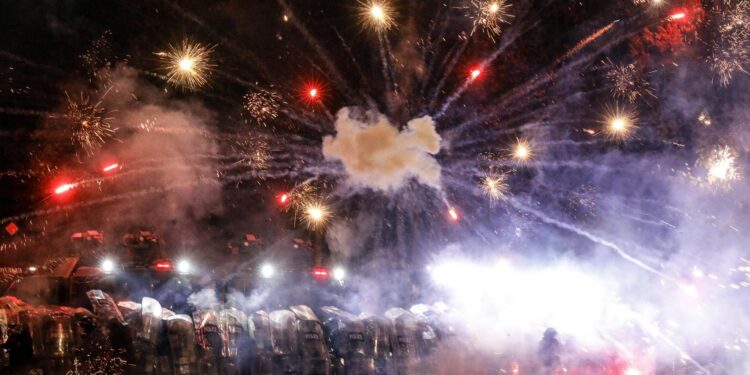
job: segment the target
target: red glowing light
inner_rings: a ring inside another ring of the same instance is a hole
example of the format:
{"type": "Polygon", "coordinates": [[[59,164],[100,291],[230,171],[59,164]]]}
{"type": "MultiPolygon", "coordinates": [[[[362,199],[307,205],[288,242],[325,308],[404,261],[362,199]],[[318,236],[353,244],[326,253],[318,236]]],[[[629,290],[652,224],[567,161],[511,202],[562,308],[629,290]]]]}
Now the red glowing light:
{"type": "Polygon", "coordinates": [[[318,93],[319,93],[317,88],[310,88],[308,94],[311,99],[315,99],[318,95],[318,93]]]}
{"type": "Polygon", "coordinates": [[[279,202],[283,204],[286,204],[289,200],[289,195],[287,193],[283,193],[283,194],[279,196],[279,202]]]}
{"type": "Polygon", "coordinates": [[[457,221],[459,220],[459,215],[456,209],[451,207],[450,209],[449,207],[448,213],[452,221],[457,221]]]}
{"type": "Polygon", "coordinates": [[[58,195],[64,194],[65,193],[75,188],[77,184],[73,183],[65,183],[55,188],[54,193],[58,195]]]}
{"type": "Polygon", "coordinates": [[[677,11],[669,16],[669,20],[672,21],[684,19],[687,17],[686,13],[682,11],[677,11]]]}
{"type": "Polygon", "coordinates": [[[119,163],[118,163],[114,162],[116,163],[111,163],[103,167],[102,170],[104,173],[108,173],[116,170],[120,167],[119,163]]]}
{"type": "Polygon", "coordinates": [[[482,71],[479,69],[473,69],[470,74],[471,80],[475,80],[476,79],[481,75],[482,71]]]}
{"type": "Polygon", "coordinates": [[[165,259],[161,259],[154,262],[154,268],[159,271],[168,271],[172,269],[172,265],[171,261],[165,259]]]}
{"type": "Polygon", "coordinates": [[[320,280],[328,279],[330,276],[329,270],[327,268],[323,267],[314,267],[312,271],[312,275],[315,279],[320,280]]]}

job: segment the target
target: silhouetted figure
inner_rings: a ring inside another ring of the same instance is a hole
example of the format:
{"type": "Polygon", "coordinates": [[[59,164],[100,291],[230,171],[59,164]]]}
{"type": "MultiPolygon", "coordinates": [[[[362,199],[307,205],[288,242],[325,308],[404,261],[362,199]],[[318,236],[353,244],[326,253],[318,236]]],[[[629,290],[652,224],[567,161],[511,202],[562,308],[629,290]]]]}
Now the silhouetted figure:
{"type": "Polygon", "coordinates": [[[7,341],[3,346],[4,349],[8,350],[9,356],[9,365],[11,374],[27,374],[31,366],[33,359],[33,344],[31,335],[29,329],[24,325],[21,326],[13,325],[9,327],[9,333],[7,341]]]}
{"type": "Polygon", "coordinates": [[[553,371],[560,366],[561,360],[560,353],[561,355],[561,344],[559,340],[557,331],[553,328],[548,328],[544,333],[543,337],[540,343],[538,354],[545,371],[553,371]]]}

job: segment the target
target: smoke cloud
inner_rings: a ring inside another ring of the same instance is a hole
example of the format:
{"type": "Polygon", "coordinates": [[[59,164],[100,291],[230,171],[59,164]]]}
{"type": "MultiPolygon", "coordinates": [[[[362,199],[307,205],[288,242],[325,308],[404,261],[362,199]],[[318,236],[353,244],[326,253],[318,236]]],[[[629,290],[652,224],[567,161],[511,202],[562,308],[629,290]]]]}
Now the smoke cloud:
{"type": "Polygon", "coordinates": [[[441,168],[433,156],[440,151],[441,138],[435,129],[435,122],[428,116],[413,119],[407,123],[406,129],[401,131],[382,114],[374,112],[368,112],[360,115],[356,109],[345,107],[338,111],[335,127],[337,134],[333,136],[326,136],[323,140],[322,150],[326,159],[341,161],[349,177],[349,181],[352,185],[387,192],[398,190],[412,178],[423,184],[440,190],[441,168]]]}

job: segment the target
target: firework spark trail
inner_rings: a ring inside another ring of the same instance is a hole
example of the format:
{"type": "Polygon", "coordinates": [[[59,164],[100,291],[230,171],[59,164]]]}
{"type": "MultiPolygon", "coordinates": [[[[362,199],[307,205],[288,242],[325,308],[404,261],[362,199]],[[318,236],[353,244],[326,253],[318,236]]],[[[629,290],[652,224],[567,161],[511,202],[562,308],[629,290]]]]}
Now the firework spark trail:
{"type": "Polygon", "coordinates": [[[616,23],[621,20],[617,20],[601,28],[586,38],[582,40],[566,53],[561,57],[557,61],[558,64],[567,59],[598,39],[613,28],[616,23]]]}
{"type": "Polygon", "coordinates": [[[64,114],[45,111],[38,110],[34,109],[16,108],[4,107],[0,107],[0,113],[22,116],[45,117],[60,117],[64,116],[64,114]]]}
{"type": "Polygon", "coordinates": [[[617,245],[609,241],[599,237],[575,226],[552,218],[522,203],[513,198],[506,200],[515,208],[519,210],[530,214],[536,217],[546,223],[575,233],[612,250],[624,259],[639,267],[674,283],[678,284],[675,279],[648,265],[626,252],[617,245]]]}
{"type": "Polygon", "coordinates": [[[34,61],[30,60],[26,58],[4,50],[0,50],[0,56],[11,60],[19,62],[27,66],[33,67],[47,72],[53,73],[60,76],[65,76],[69,75],[69,72],[50,65],[38,63],[34,61]]]}
{"type": "MultiPolygon", "coordinates": [[[[334,32],[356,70],[360,78],[360,82],[364,87],[369,87],[369,83],[359,63],[356,59],[350,47],[344,38],[340,33],[336,27],[331,27],[334,32]]],[[[368,91],[367,89],[360,89],[360,93],[365,99],[370,108],[377,108],[377,105],[375,101],[368,91]]]]}
{"type": "MultiPolygon", "coordinates": [[[[388,55],[384,46],[384,36],[378,31],[379,53],[381,64],[381,70],[385,86],[385,91],[390,93],[393,89],[394,85],[392,76],[390,72],[390,66],[389,62],[388,55]]],[[[389,107],[389,111],[392,111],[391,105],[391,101],[387,99],[387,103],[389,107]]]]}
{"type": "Polygon", "coordinates": [[[705,368],[699,363],[690,356],[688,355],[686,351],[676,344],[673,340],[668,337],[660,330],[658,326],[643,318],[637,315],[638,319],[637,320],[640,326],[644,327],[650,332],[651,336],[657,337],[678,352],[682,358],[686,359],[705,373],[711,375],[709,374],[713,374],[705,368]]]}
{"type": "MultiPolygon", "coordinates": [[[[491,65],[500,55],[526,32],[532,29],[538,23],[534,23],[533,25],[525,30],[519,31],[511,34],[510,38],[503,38],[500,45],[490,56],[486,58],[477,65],[477,69],[482,70],[491,65]]],[[[472,82],[471,80],[466,80],[446,101],[438,112],[433,118],[438,118],[442,117],[454,102],[461,97],[472,82]]]]}
{"type": "Polygon", "coordinates": [[[0,226],[10,222],[30,219],[42,216],[48,216],[55,213],[67,212],[72,210],[89,207],[105,203],[109,203],[127,198],[133,198],[157,193],[161,193],[185,187],[196,186],[207,181],[200,180],[186,183],[172,184],[168,186],[160,187],[152,187],[137,191],[124,193],[76,203],[72,204],[57,206],[53,208],[43,209],[33,211],[0,219],[0,226]]]}
{"type": "MultiPolygon", "coordinates": [[[[440,66],[439,69],[444,72],[440,79],[432,90],[433,94],[428,106],[427,110],[430,111],[434,108],[442,90],[447,80],[454,72],[455,67],[469,43],[469,38],[465,38],[458,46],[456,52],[454,52],[452,57],[447,58],[447,63],[440,66]]],[[[464,82],[465,86],[469,82],[464,82]]]]}
{"type": "MultiPolygon", "coordinates": [[[[450,23],[451,17],[449,12],[442,20],[440,30],[436,38],[432,38],[432,31],[428,36],[427,42],[422,50],[422,61],[426,62],[427,54],[432,51],[432,54],[429,64],[426,71],[427,72],[426,76],[427,78],[422,81],[419,93],[419,97],[425,97],[428,86],[430,81],[429,77],[433,76],[439,50],[434,44],[434,40],[442,40],[450,23]]],[[[440,7],[438,7],[438,11],[434,19],[441,19],[437,17],[442,13],[440,7]]]]}
{"type": "Polygon", "coordinates": [[[350,101],[354,101],[353,91],[346,80],[341,75],[338,69],[333,61],[320,44],[297,18],[292,11],[291,7],[287,4],[286,0],[277,0],[278,4],[284,9],[284,11],[292,25],[298,30],[305,40],[318,55],[322,60],[328,72],[332,77],[337,86],[344,91],[344,93],[350,101]]]}
{"type": "MultiPolygon", "coordinates": [[[[516,101],[521,97],[528,96],[529,92],[546,84],[562,74],[573,70],[581,65],[589,62],[602,52],[608,49],[612,46],[625,40],[636,34],[639,31],[632,31],[609,41],[596,50],[581,57],[572,62],[568,62],[561,67],[557,68],[558,63],[556,62],[549,67],[542,70],[542,72],[529,79],[526,84],[517,87],[505,94],[497,101],[493,107],[502,109],[506,103],[516,101]]],[[[465,127],[466,123],[473,120],[471,120],[458,124],[457,127],[465,127]]],[[[481,116],[494,116],[495,112],[479,115],[481,116]]],[[[612,26],[619,21],[613,21],[612,26]]],[[[564,59],[558,59],[559,62],[564,59]]]]}

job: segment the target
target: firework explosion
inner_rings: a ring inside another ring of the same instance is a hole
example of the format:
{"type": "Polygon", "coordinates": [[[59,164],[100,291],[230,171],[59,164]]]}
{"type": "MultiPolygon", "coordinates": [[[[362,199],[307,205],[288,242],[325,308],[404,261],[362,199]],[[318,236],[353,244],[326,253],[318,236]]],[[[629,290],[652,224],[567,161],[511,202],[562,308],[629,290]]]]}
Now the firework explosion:
{"type": "Polygon", "coordinates": [[[616,105],[615,107],[607,109],[606,120],[606,127],[604,131],[607,136],[612,139],[621,140],[628,138],[632,133],[636,127],[636,116],[633,111],[616,105]]]}
{"type": "Polygon", "coordinates": [[[191,42],[186,39],[181,42],[181,44],[174,46],[170,45],[169,51],[156,53],[164,61],[167,81],[177,86],[192,90],[198,89],[208,83],[208,75],[214,66],[211,60],[211,54],[214,48],[191,42]]]}
{"type": "Polygon", "coordinates": [[[493,201],[505,200],[509,191],[509,186],[507,182],[507,176],[503,175],[499,175],[495,176],[486,176],[482,181],[482,189],[487,196],[493,201]]]}
{"type": "MultiPolygon", "coordinates": [[[[746,327],[740,295],[748,289],[746,255],[738,254],[747,217],[717,195],[691,189],[689,166],[700,164],[711,187],[731,187],[744,205],[747,192],[737,184],[746,159],[746,129],[737,126],[745,115],[746,84],[721,92],[733,81],[744,83],[748,57],[748,1],[725,0],[709,7],[693,0],[680,5],[657,0],[593,4],[545,4],[471,0],[457,6],[362,0],[354,9],[326,4],[293,4],[280,0],[241,13],[231,1],[201,15],[169,2],[167,15],[197,37],[159,53],[164,76],[151,72],[143,52],[160,50],[142,38],[134,50],[118,51],[129,60],[116,62],[96,56],[101,40],[82,56],[91,86],[114,87],[112,97],[92,104],[85,94],[67,101],[74,143],[90,155],[45,163],[82,166],[52,188],[35,174],[4,171],[0,178],[34,180],[46,193],[29,210],[15,209],[0,221],[45,238],[72,225],[117,225],[140,218],[195,234],[208,221],[242,228],[270,222],[330,245],[332,259],[368,265],[371,258],[413,274],[428,267],[442,295],[465,319],[466,328],[488,353],[513,346],[508,337],[538,336],[540,327],[555,325],[588,348],[613,348],[622,353],[657,352],[661,362],[681,363],[701,370],[715,359],[698,357],[716,347],[747,352],[747,338],[723,324],[731,318],[746,327]],[[735,148],[721,146],[700,159],[696,150],[726,136],[737,140],[735,148]],[[560,266],[525,265],[551,253],[572,263],[560,266]],[[499,254],[519,258],[518,268],[496,263],[499,254]],[[277,15],[247,26],[259,9],[277,15]],[[99,170],[112,154],[119,160],[113,170],[99,170]],[[451,259],[455,252],[464,252],[481,259],[451,259]],[[161,77],[185,91],[167,89],[161,77]],[[118,109],[117,120],[108,116],[110,105],[118,109]],[[264,196],[281,207],[263,207],[264,196]],[[118,64],[137,66],[125,74],[118,64]],[[128,213],[126,218],[112,218],[111,212],[128,213]]],[[[3,114],[47,117],[44,111],[2,107],[3,114]]],[[[199,249],[208,236],[197,234],[187,242],[199,249]]],[[[122,39],[123,29],[104,33],[122,39]]]]}
{"type": "Polygon", "coordinates": [[[746,67],[750,64],[750,2],[743,0],[724,0],[719,2],[713,11],[715,17],[719,19],[718,35],[712,48],[712,53],[708,61],[712,69],[718,76],[721,84],[725,86],[729,84],[734,74],[738,72],[747,73],[746,67]]]}
{"type": "Polygon", "coordinates": [[[627,99],[631,104],[640,98],[645,96],[654,97],[653,91],[648,81],[642,77],[642,74],[634,63],[619,66],[609,61],[604,64],[607,70],[606,77],[609,83],[613,97],[617,99],[627,99]]]}
{"type": "Polygon", "coordinates": [[[724,146],[716,149],[711,152],[703,163],[707,169],[707,180],[711,185],[718,186],[731,187],[732,182],[739,180],[741,177],[736,165],[737,157],[736,153],[728,146],[724,146]]]}
{"type": "Polygon", "coordinates": [[[470,8],[470,16],[473,20],[475,30],[479,29],[485,32],[489,37],[494,39],[501,34],[503,24],[508,24],[513,17],[510,13],[511,4],[504,0],[472,0],[470,8]]]}
{"type": "Polygon", "coordinates": [[[73,143],[83,149],[86,153],[91,154],[95,152],[105,144],[107,140],[113,136],[115,132],[110,123],[112,119],[110,114],[103,105],[101,101],[92,102],[85,94],[81,93],[79,98],[68,96],[66,92],[67,100],[67,118],[71,124],[71,139],[73,143]]]}
{"type": "Polygon", "coordinates": [[[268,122],[276,119],[279,115],[279,111],[283,103],[281,95],[274,91],[260,90],[246,94],[244,98],[245,100],[244,108],[253,119],[258,123],[265,126],[268,122]]]}

